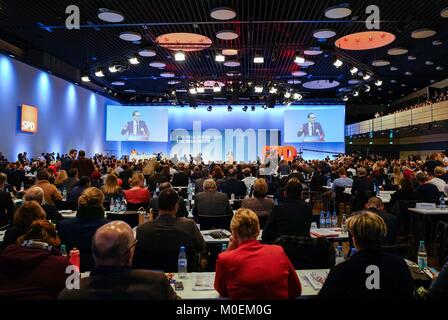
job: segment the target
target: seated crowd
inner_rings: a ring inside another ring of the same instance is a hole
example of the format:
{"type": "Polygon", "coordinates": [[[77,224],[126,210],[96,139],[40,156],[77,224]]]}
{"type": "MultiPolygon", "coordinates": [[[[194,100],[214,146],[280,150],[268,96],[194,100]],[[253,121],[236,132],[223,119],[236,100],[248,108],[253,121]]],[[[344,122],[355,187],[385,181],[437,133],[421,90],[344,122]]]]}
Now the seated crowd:
{"type": "MultiPolygon", "coordinates": [[[[221,296],[233,299],[295,299],[302,294],[302,286],[295,270],[302,268],[315,252],[307,252],[296,260],[286,243],[295,242],[322,245],[323,241],[310,238],[310,231],[313,220],[314,193],[338,202],[345,202],[344,189],[350,188],[352,210],[346,223],[350,236],[350,242],[356,250],[346,261],[335,265],[334,248],[326,243],[330,258],[323,262],[322,268],[331,268],[330,273],[318,295],[321,299],[411,299],[415,289],[409,268],[402,257],[386,253],[384,247],[396,245],[402,221],[394,211],[402,201],[437,202],[448,193],[447,154],[431,154],[426,161],[378,159],[344,156],[333,159],[307,161],[300,158],[292,162],[280,161],[276,176],[262,175],[264,164],[182,163],[154,159],[135,162],[99,155],[89,160],[84,151],[71,150],[68,155],[54,159],[54,155],[46,154],[30,161],[24,153],[14,164],[3,162],[0,175],[0,225],[5,231],[0,247],[0,297],[14,299],[179,299],[183,294],[174,292],[165,273],[155,271],[176,272],[180,247],[186,247],[189,272],[201,271],[207,262],[207,247],[198,226],[206,231],[206,225],[231,230],[231,236],[226,251],[216,255],[213,264],[216,270],[214,287],[221,296]],[[117,204],[123,201],[134,211],[142,207],[151,213],[149,219],[139,223],[134,232],[127,222],[115,221],[106,212],[113,200],[117,204]],[[81,271],[91,273],[80,281],[80,290],[69,290],[66,286],[68,259],[61,251],[61,243],[68,252],[76,248],[80,251],[81,271]],[[380,289],[371,291],[365,288],[366,268],[375,264],[381,271],[380,289]],[[376,195],[379,188],[395,191],[387,207],[376,195]],[[65,209],[76,210],[75,218],[63,218],[59,211],[65,209]],[[196,190],[190,215],[187,187],[196,190]],[[22,203],[15,208],[13,198],[22,198],[22,203]]],[[[448,262],[429,289],[427,298],[442,298],[448,295],[448,262]]]]}

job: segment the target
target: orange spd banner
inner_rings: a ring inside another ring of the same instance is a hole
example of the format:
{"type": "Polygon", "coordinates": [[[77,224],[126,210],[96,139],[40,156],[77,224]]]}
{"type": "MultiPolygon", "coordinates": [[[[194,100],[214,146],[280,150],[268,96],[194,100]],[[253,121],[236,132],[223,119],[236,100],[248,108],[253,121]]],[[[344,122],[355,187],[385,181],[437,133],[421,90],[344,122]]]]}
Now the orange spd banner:
{"type": "Polygon", "coordinates": [[[31,106],[23,104],[21,108],[21,115],[20,130],[23,132],[32,133],[36,133],[38,130],[38,108],[36,107],[31,106]]]}

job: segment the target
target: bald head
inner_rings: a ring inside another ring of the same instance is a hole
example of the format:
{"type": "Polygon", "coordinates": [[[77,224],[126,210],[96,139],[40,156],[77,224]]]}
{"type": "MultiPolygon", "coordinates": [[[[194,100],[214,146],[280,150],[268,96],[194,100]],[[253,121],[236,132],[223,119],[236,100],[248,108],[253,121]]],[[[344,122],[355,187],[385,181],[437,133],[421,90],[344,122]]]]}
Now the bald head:
{"type": "Polygon", "coordinates": [[[39,203],[39,204],[43,204],[44,198],[44,190],[40,187],[32,187],[26,192],[25,197],[25,201],[33,201],[33,200],[39,203]]]}
{"type": "Polygon", "coordinates": [[[122,221],[113,221],[103,226],[96,231],[92,241],[92,249],[96,267],[97,266],[130,266],[134,252],[133,244],[135,244],[133,231],[129,225],[122,221]]]}

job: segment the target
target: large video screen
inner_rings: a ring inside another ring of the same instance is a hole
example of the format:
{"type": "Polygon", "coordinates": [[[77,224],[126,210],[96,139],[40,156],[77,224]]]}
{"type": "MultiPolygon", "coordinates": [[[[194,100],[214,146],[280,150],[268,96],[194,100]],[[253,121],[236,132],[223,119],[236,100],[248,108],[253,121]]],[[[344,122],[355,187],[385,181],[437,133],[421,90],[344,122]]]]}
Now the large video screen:
{"type": "Polygon", "coordinates": [[[111,106],[107,106],[106,137],[106,141],[135,141],[158,142],[168,142],[168,108],[132,106],[125,107],[121,106],[111,106]]]}
{"type": "Polygon", "coordinates": [[[289,143],[325,143],[344,142],[345,114],[345,106],[340,105],[324,106],[310,106],[292,106],[285,111],[284,118],[284,142],[289,143]]]}

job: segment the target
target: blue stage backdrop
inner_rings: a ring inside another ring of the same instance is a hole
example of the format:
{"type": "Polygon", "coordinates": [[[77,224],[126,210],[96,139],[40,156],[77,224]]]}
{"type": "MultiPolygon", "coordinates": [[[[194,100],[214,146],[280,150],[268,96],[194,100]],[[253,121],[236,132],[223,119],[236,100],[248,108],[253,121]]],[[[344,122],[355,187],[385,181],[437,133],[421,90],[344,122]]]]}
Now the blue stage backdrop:
{"type": "MultiPolygon", "coordinates": [[[[142,153],[152,154],[158,152],[162,152],[166,155],[181,157],[186,154],[196,155],[202,153],[204,160],[225,160],[231,155],[237,161],[254,161],[261,156],[263,149],[266,145],[291,145],[303,152],[303,157],[307,159],[323,158],[327,156],[326,152],[345,153],[344,132],[345,105],[326,106],[279,106],[266,110],[257,105],[255,112],[250,109],[244,113],[241,105],[233,106],[233,111],[229,112],[226,106],[212,106],[212,111],[207,111],[207,106],[201,106],[197,108],[164,106],[150,107],[152,111],[146,113],[147,107],[120,107],[127,111],[126,117],[120,115],[120,119],[109,119],[115,113],[109,111],[118,107],[108,107],[107,114],[107,124],[112,123],[113,127],[108,129],[107,137],[111,138],[110,130],[122,131],[125,122],[130,121],[129,111],[140,110],[142,116],[148,123],[148,131],[161,130],[168,135],[169,142],[143,142],[139,140],[121,142],[121,155],[130,154],[132,150],[142,153]],[[168,110],[167,128],[166,132],[164,119],[159,118],[158,114],[164,109],[168,110]],[[308,119],[315,124],[308,125],[308,119]],[[151,118],[159,120],[153,122],[151,118]]],[[[121,133],[116,139],[122,140],[121,133]]]]}

